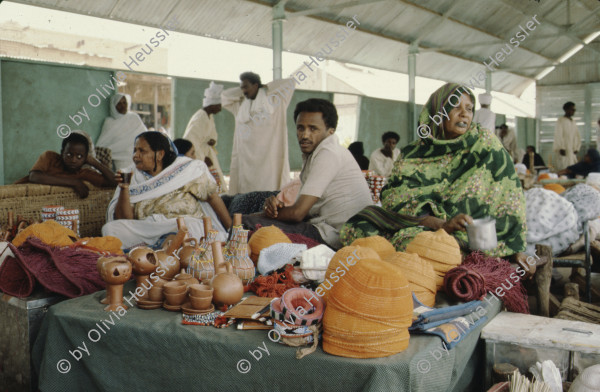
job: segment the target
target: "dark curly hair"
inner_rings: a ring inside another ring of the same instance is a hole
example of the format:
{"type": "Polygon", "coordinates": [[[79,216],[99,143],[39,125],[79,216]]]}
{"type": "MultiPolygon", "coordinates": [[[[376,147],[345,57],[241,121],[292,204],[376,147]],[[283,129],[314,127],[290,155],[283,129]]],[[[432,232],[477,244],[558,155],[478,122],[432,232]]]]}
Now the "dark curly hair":
{"type": "Polygon", "coordinates": [[[156,152],[160,151],[164,151],[165,154],[162,160],[163,169],[167,167],[173,163],[177,157],[177,152],[172,145],[170,140],[167,136],[160,132],[156,131],[149,131],[139,134],[136,138],[136,142],[138,138],[143,138],[150,146],[151,150],[155,152],[155,165],[154,170],[156,170],[156,152]]]}
{"type": "Polygon", "coordinates": [[[338,121],[338,116],[337,111],[333,103],[324,99],[312,98],[298,103],[294,111],[294,120],[296,123],[299,113],[306,112],[312,113],[321,112],[323,120],[327,128],[331,128],[336,129],[338,121]]]}

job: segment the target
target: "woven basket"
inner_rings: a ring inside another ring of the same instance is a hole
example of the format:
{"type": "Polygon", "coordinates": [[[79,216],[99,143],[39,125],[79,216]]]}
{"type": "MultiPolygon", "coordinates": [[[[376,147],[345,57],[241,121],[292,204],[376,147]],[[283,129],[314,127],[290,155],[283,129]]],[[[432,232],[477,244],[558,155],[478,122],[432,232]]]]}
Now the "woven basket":
{"type": "Polygon", "coordinates": [[[90,191],[87,198],[81,199],[71,188],[37,184],[21,184],[0,186],[0,223],[4,226],[7,222],[8,211],[13,211],[15,216],[20,215],[29,220],[41,220],[41,212],[43,207],[47,205],[63,205],[66,209],[79,209],[79,230],[82,237],[100,236],[102,227],[106,221],[106,212],[110,201],[114,193],[114,188],[98,188],[86,182],[90,191]]]}

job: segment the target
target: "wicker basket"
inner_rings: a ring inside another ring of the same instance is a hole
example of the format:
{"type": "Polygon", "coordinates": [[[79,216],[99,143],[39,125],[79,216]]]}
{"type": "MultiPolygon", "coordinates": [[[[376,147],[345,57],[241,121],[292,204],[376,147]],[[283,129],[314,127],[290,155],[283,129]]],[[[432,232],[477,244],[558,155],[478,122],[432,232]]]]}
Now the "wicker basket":
{"type": "Polygon", "coordinates": [[[36,184],[21,184],[0,186],[0,224],[5,225],[8,220],[8,212],[13,211],[15,216],[20,215],[29,220],[41,220],[41,210],[46,205],[61,205],[66,208],[79,210],[79,229],[82,237],[95,236],[100,236],[102,227],[106,220],[106,211],[109,203],[114,193],[114,188],[98,188],[86,182],[90,191],[87,198],[81,199],[71,188],[36,184]]]}

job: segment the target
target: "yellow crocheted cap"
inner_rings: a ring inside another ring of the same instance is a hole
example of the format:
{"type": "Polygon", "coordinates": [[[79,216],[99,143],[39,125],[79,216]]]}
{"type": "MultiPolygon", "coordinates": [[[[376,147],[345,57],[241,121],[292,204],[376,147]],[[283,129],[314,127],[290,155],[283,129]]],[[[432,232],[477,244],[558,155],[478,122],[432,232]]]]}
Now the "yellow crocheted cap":
{"type": "Polygon", "coordinates": [[[261,250],[278,243],[292,243],[292,241],[286,236],[284,232],[272,224],[271,226],[266,227],[262,227],[253,234],[248,242],[249,247],[251,252],[250,257],[256,265],[261,250]]]}
{"type": "Polygon", "coordinates": [[[385,259],[385,261],[393,264],[401,270],[409,282],[410,289],[423,304],[427,306],[433,307],[435,303],[435,295],[437,288],[436,280],[437,276],[431,264],[427,261],[420,258],[417,254],[413,253],[395,252],[395,254],[385,259]]]}
{"type": "Polygon", "coordinates": [[[406,247],[406,252],[418,254],[422,259],[429,262],[438,276],[437,283],[438,290],[441,288],[445,274],[449,270],[461,264],[462,260],[461,255],[460,248],[455,238],[450,235],[442,228],[435,232],[428,231],[424,231],[418,234],[406,247]]]}
{"type": "Polygon", "coordinates": [[[358,246],[370,248],[377,252],[382,260],[392,255],[396,251],[394,247],[388,240],[383,237],[379,236],[370,236],[372,237],[358,238],[350,245],[354,246],[358,246]]]}
{"type": "Polygon", "coordinates": [[[379,256],[373,249],[359,246],[346,246],[336,252],[330,261],[325,276],[325,280],[315,290],[322,300],[326,303],[330,292],[335,283],[344,278],[346,272],[356,264],[367,259],[373,259],[380,260],[379,256]]]}
{"type": "Polygon", "coordinates": [[[546,184],[545,186],[544,184],[544,189],[550,190],[555,192],[559,194],[563,193],[565,190],[565,188],[559,184],[546,184]]]}

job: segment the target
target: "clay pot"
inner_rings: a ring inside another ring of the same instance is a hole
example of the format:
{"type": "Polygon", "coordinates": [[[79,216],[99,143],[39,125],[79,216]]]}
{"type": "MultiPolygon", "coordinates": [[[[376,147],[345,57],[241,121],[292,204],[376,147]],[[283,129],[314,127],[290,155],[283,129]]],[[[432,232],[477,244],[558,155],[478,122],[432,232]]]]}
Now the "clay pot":
{"type": "Polygon", "coordinates": [[[195,240],[191,240],[186,240],[184,245],[178,250],[176,254],[179,259],[180,263],[180,269],[187,269],[190,263],[194,257],[199,255],[201,249],[196,245],[195,240]]]}
{"type": "Polygon", "coordinates": [[[133,267],[133,272],[135,273],[136,283],[136,288],[142,287],[142,293],[137,299],[147,299],[147,290],[144,284],[149,285],[150,280],[149,275],[156,270],[157,264],[157,259],[154,251],[148,247],[143,246],[141,247],[137,247],[131,250],[128,255],[128,259],[131,263],[133,267]]]}
{"type": "Polygon", "coordinates": [[[175,255],[171,256],[167,254],[165,250],[159,250],[155,251],[155,255],[158,261],[158,265],[161,269],[166,271],[162,278],[162,279],[169,280],[173,279],[175,275],[181,270],[179,258],[175,255]]]}
{"type": "Polygon", "coordinates": [[[175,276],[174,280],[177,281],[181,281],[185,283],[188,287],[191,285],[195,284],[199,284],[200,282],[190,274],[183,272],[182,268],[182,272],[175,276]]]}
{"type": "Polygon", "coordinates": [[[236,245],[232,250],[232,257],[230,258],[230,262],[233,268],[233,272],[241,279],[244,285],[249,284],[254,279],[255,273],[255,266],[249,255],[249,251],[247,241],[248,231],[240,228],[236,234],[236,245]]]}
{"type": "Polygon", "coordinates": [[[217,264],[224,264],[227,272],[222,272],[214,276],[211,281],[211,286],[214,290],[213,295],[213,302],[217,305],[229,305],[237,303],[242,298],[244,291],[242,281],[237,275],[233,274],[231,264],[224,262],[221,252],[221,244],[216,241],[213,245],[213,254],[215,254],[215,271],[217,264]]]}
{"type": "Polygon", "coordinates": [[[189,286],[189,294],[198,297],[211,297],[212,299],[213,291],[213,290],[210,285],[202,284],[194,284],[189,286]]]}
{"type": "Polygon", "coordinates": [[[212,297],[199,297],[193,296],[190,294],[189,296],[191,304],[194,309],[200,310],[204,310],[209,308],[211,304],[212,300],[212,297]]]}
{"type": "Polygon", "coordinates": [[[214,270],[215,275],[222,273],[227,272],[227,267],[225,266],[229,263],[225,263],[220,242],[215,241],[211,245],[212,252],[213,256],[214,270]]]}
{"type": "Polygon", "coordinates": [[[137,247],[131,250],[128,255],[128,259],[132,264],[133,268],[133,272],[137,275],[148,275],[153,272],[154,272],[157,266],[157,259],[155,253],[152,249],[148,247],[143,246],[141,247],[137,247]]]}
{"type": "Polygon", "coordinates": [[[161,301],[164,299],[163,288],[162,286],[153,286],[148,292],[148,296],[151,301],[155,301],[156,302],[161,301]]]}
{"type": "Polygon", "coordinates": [[[175,305],[180,305],[185,301],[187,293],[183,292],[184,293],[180,293],[174,294],[164,293],[164,295],[166,299],[167,304],[177,306],[175,305]]]}
{"type": "Polygon", "coordinates": [[[106,311],[115,311],[122,307],[127,310],[127,306],[123,302],[123,285],[130,279],[132,271],[132,264],[123,257],[116,257],[112,260],[102,264],[101,277],[107,284],[107,296],[110,300],[110,304],[103,309],[106,311]]]}
{"type": "Polygon", "coordinates": [[[166,283],[162,286],[163,288],[163,293],[165,294],[169,293],[170,294],[183,293],[187,292],[187,285],[182,281],[174,281],[166,283]]]}
{"type": "MultiPolygon", "coordinates": [[[[97,261],[97,269],[100,276],[102,276],[102,269],[104,264],[118,259],[125,259],[124,256],[116,257],[110,256],[112,257],[99,257],[97,261]]],[[[105,305],[110,303],[110,301],[108,295],[108,289],[106,292],[107,296],[104,299],[100,300],[100,303],[105,305]]]]}

